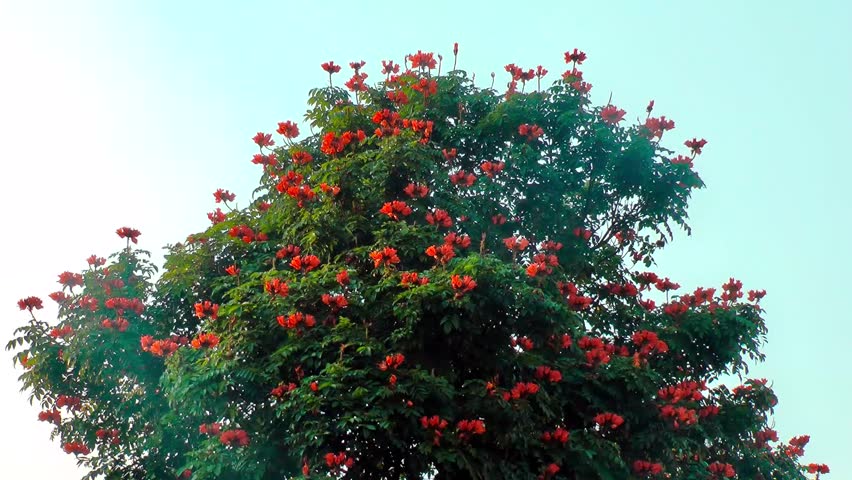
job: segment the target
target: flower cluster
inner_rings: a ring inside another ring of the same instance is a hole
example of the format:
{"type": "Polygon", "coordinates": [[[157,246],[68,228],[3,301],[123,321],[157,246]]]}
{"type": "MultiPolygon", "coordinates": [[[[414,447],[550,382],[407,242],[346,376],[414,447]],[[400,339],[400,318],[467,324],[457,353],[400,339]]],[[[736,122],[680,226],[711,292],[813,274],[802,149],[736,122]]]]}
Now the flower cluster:
{"type": "Polygon", "coordinates": [[[321,262],[317,256],[313,255],[307,255],[303,256],[297,255],[291,259],[290,265],[294,270],[301,271],[305,273],[312,271],[320,266],[321,262]]]}
{"type": "Polygon", "coordinates": [[[614,413],[609,412],[605,412],[599,414],[594,417],[594,422],[602,428],[607,428],[612,430],[616,429],[624,423],[624,419],[619,415],[614,413]]]}
{"type": "Polygon", "coordinates": [[[105,429],[101,428],[96,431],[96,436],[99,440],[103,441],[107,441],[114,445],[116,445],[121,442],[119,438],[120,432],[118,429],[105,429]]]}
{"type": "Polygon", "coordinates": [[[214,320],[218,318],[219,305],[213,303],[209,301],[205,301],[194,304],[195,313],[197,318],[203,318],[208,317],[214,320]]]}
{"type": "Polygon", "coordinates": [[[421,286],[425,285],[429,283],[429,278],[424,276],[420,276],[417,272],[402,272],[400,284],[405,287],[421,286]]]}
{"type": "Polygon", "coordinates": [[[340,452],[336,454],[332,453],[327,453],[324,458],[326,464],[335,474],[340,472],[344,467],[348,469],[352,468],[354,464],[354,460],[348,456],[345,452],[340,452]]]}
{"type": "Polygon", "coordinates": [[[535,378],[541,380],[546,380],[552,383],[557,383],[562,380],[562,376],[560,371],[552,368],[548,366],[538,366],[535,371],[535,378]]]}
{"type": "Polygon", "coordinates": [[[451,285],[455,293],[455,298],[461,298],[464,294],[473,290],[478,284],[468,275],[461,276],[453,274],[451,278],[451,285]]]}
{"type": "Polygon", "coordinates": [[[647,477],[661,474],[663,472],[663,468],[662,464],[658,463],[654,463],[649,461],[643,460],[635,460],[632,466],[635,474],[647,477]]]}
{"type": "Polygon", "coordinates": [[[125,318],[119,317],[115,319],[104,319],[100,322],[102,327],[108,329],[114,329],[120,332],[125,332],[129,327],[129,323],[125,318]]]}
{"type": "Polygon", "coordinates": [[[31,296],[25,298],[18,301],[18,305],[21,310],[27,310],[31,312],[35,309],[37,310],[43,308],[43,303],[41,299],[35,296],[31,296]]]}
{"type": "Polygon", "coordinates": [[[220,340],[218,336],[212,333],[200,333],[191,341],[191,345],[193,349],[209,348],[215,348],[219,344],[220,340]]]}
{"type": "Polygon", "coordinates": [[[405,358],[404,354],[399,353],[395,353],[387,356],[383,361],[378,364],[378,368],[382,371],[391,370],[395,370],[404,362],[405,358]]]}
{"type": "Polygon", "coordinates": [[[116,230],[116,234],[121,238],[126,238],[136,244],[138,243],[138,237],[142,234],[139,230],[128,227],[122,227],[116,230]]]}
{"type": "Polygon", "coordinates": [[[283,327],[289,329],[294,329],[302,325],[307,328],[312,328],[317,324],[314,316],[310,314],[305,314],[301,312],[297,312],[286,316],[277,316],[277,322],[283,327]]]}
{"type": "Polygon", "coordinates": [[[440,445],[443,430],[448,426],[448,422],[437,415],[434,415],[430,417],[425,416],[421,417],[420,422],[423,429],[431,432],[433,436],[433,444],[437,446],[440,445]]]}
{"type": "Polygon", "coordinates": [[[383,265],[388,266],[394,265],[400,262],[400,259],[397,255],[397,250],[390,247],[385,247],[381,250],[370,252],[370,257],[374,262],[374,267],[378,268],[383,265]]]}
{"type": "Polygon", "coordinates": [[[53,423],[57,425],[61,425],[61,413],[57,408],[52,410],[39,412],[38,417],[38,421],[53,423]]]}
{"type": "Polygon", "coordinates": [[[554,431],[546,431],[542,433],[541,438],[542,441],[547,443],[549,442],[565,444],[568,442],[570,436],[569,432],[561,427],[557,427],[554,431]]]}
{"type": "Polygon", "coordinates": [[[288,296],[289,292],[289,285],[284,281],[279,278],[273,278],[273,279],[265,281],[264,286],[264,291],[268,293],[273,296],[277,296],[284,297],[288,296]]]}
{"type": "Polygon", "coordinates": [[[250,442],[249,437],[246,431],[239,429],[228,430],[221,433],[219,437],[220,443],[226,446],[237,447],[246,447],[250,442]]]}
{"type": "Polygon", "coordinates": [[[716,479],[727,478],[733,478],[736,474],[735,470],[731,464],[719,462],[714,462],[709,464],[707,468],[708,472],[716,479]]]}
{"type": "Polygon", "coordinates": [[[71,454],[77,454],[86,455],[92,452],[86,444],[76,441],[71,442],[67,442],[63,445],[63,449],[66,453],[71,454]]]}
{"type": "Polygon", "coordinates": [[[462,420],[457,423],[458,436],[460,440],[465,441],[469,440],[472,435],[485,435],[486,429],[484,421],[480,419],[474,419],[472,420],[462,420]]]}
{"type": "Polygon", "coordinates": [[[515,400],[519,400],[535,394],[540,390],[540,386],[533,382],[517,382],[512,388],[511,390],[503,393],[503,399],[506,401],[515,400]]]}

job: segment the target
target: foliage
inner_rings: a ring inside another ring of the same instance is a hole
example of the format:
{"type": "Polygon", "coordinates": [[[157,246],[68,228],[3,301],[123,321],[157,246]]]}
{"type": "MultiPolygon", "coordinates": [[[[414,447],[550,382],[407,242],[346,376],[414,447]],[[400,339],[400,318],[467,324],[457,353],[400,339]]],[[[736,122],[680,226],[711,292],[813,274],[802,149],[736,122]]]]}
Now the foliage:
{"type": "MultiPolygon", "coordinates": [[[[92,471],[86,478],[207,479],[351,478],[460,479],[806,478],[799,461],[807,436],[782,445],[768,425],[776,398],[765,380],[749,380],[734,390],[712,383],[724,374],[746,372],[747,361],[760,360],[766,330],[759,301],[766,292],[750,290],[746,301],[739,281],[677,295],[678,284],[646,271],[677,226],[689,231],[686,209],[691,190],[704,186],[692,165],[706,141],[688,141],[689,156],[677,155],[659,144],[674,122],[654,117],[623,127],[625,112],[612,105],[592,106],[580,66],[584,52],[566,52],[569,70],[549,88],[540,88],[546,70],[505,67],[511,78],[506,93],[478,86],[460,69],[441,75],[440,56],[419,52],[406,57],[405,68],[383,61],[384,80],[369,87],[360,61],[344,89],[332,85],[339,66],[326,62],[330,86],[311,91],[306,121],[315,133],[300,140],[296,123],[280,122],[281,146],[263,132],[253,138],[260,150],[252,161],[264,169],[251,206],[233,209],[234,193],[217,189],[211,227],[170,248],[159,280],[144,251],[131,248],[140,232],[122,227],[128,246],[107,261],[93,256],[85,273],[60,275],[59,322],[55,327],[33,316],[8,346],[25,369],[20,379],[68,450],[92,471]]],[[[42,301],[32,296],[21,301],[21,310],[37,311],[42,301]]],[[[811,465],[812,473],[826,473],[828,467],[811,465]]]]}

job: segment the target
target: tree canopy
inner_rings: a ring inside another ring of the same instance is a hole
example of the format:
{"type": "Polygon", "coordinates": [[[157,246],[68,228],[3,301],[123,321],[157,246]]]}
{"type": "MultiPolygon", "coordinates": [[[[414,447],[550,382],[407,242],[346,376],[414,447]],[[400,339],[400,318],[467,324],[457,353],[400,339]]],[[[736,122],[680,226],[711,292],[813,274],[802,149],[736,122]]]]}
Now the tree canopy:
{"type": "Polygon", "coordinates": [[[260,132],[253,139],[259,150],[251,161],[263,170],[249,206],[236,209],[234,193],[217,189],[209,228],[169,247],[161,276],[137,244],[140,232],[127,226],[116,231],[128,244],[108,259],[92,255],[84,272],[60,274],[61,290],[49,296],[60,305],[58,324],[36,318],[41,299],[26,297],[18,305],[32,314],[9,344],[23,368],[22,385],[44,409],[38,420],[52,422],[64,448],[90,470],[87,479],[276,479],[289,478],[436,479],[798,479],[829,472],[827,465],[799,465],[807,435],[780,442],[769,417],[777,401],[766,379],[750,379],[732,390],[717,382],[721,375],[746,373],[748,362],[761,360],[766,328],[759,302],[765,291],[749,290],[732,277],[719,287],[690,291],[651,270],[655,253],[672,241],[673,229],[689,230],[686,213],[691,190],[705,186],[692,165],[707,143],[695,137],[680,153],[661,144],[674,122],[653,112],[653,101],[632,124],[616,105],[593,106],[581,66],[587,55],[575,49],[564,54],[568,69],[549,86],[541,84],[548,70],[507,65],[508,89],[482,88],[456,66],[457,44],[451,69],[433,53],[410,53],[402,65],[383,60],[380,81],[368,85],[364,61],[349,63],[353,73],[341,88],[333,83],[342,66],[324,62],[329,86],[311,90],[302,136],[297,122],[279,122],[276,135],[260,132]]]}

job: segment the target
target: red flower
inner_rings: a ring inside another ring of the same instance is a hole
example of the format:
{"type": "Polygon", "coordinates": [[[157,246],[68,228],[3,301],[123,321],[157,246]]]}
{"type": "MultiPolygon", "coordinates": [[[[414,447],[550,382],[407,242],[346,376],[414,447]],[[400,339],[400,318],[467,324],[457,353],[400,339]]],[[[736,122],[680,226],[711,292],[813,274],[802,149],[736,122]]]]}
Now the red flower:
{"type": "Polygon", "coordinates": [[[705,418],[714,416],[718,415],[720,411],[720,407],[713,405],[709,405],[711,406],[706,406],[701,408],[698,413],[700,418],[705,418]]]}
{"type": "Polygon", "coordinates": [[[362,61],[358,62],[354,62],[354,61],[349,63],[350,68],[352,68],[356,73],[359,72],[362,67],[365,66],[366,62],[362,60],[362,61]]]}
{"type": "Polygon", "coordinates": [[[383,361],[378,364],[378,368],[382,371],[385,371],[389,369],[397,369],[405,360],[405,356],[400,353],[394,353],[396,354],[387,355],[383,361]]]}
{"type": "Polygon", "coordinates": [[[339,65],[335,65],[333,61],[329,61],[321,64],[321,68],[327,72],[331,75],[331,74],[340,72],[341,68],[341,66],[339,65]]]}
{"type": "Polygon", "coordinates": [[[403,272],[401,278],[400,284],[407,287],[410,286],[420,286],[425,285],[429,283],[429,279],[425,277],[421,277],[415,272],[403,272]]]}
{"type": "Polygon", "coordinates": [[[476,287],[477,284],[470,276],[466,275],[462,277],[458,275],[452,275],[451,279],[451,283],[452,287],[456,293],[455,297],[459,298],[476,287]]]}
{"type": "Polygon", "coordinates": [[[379,211],[381,213],[386,215],[395,220],[399,220],[401,215],[403,217],[410,215],[412,212],[412,210],[405,202],[396,200],[391,202],[386,202],[379,211]]]}
{"type": "Polygon", "coordinates": [[[411,68],[417,68],[434,69],[437,65],[437,61],[433,57],[433,52],[426,53],[419,51],[415,54],[411,54],[407,56],[412,62],[411,68]]]}
{"type": "Polygon", "coordinates": [[[215,199],[215,203],[220,203],[224,201],[226,202],[230,201],[234,201],[236,195],[226,190],[220,189],[216,190],[213,194],[215,199]]]}
{"type": "Polygon", "coordinates": [[[536,368],[535,377],[540,380],[547,380],[553,383],[557,383],[561,381],[562,377],[561,372],[552,368],[548,366],[540,366],[536,368]]]}
{"type": "Polygon", "coordinates": [[[446,161],[450,162],[456,158],[458,153],[456,148],[453,148],[449,150],[445,149],[442,149],[442,154],[443,156],[446,161]]]}
{"type": "Polygon", "coordinates": [[[536,394],[540,389],[538,384],[531,382],[519,382],[514,385],[510,391],[503,394],[503,398],[507,401],[512,400],[517,400],[536,394]]]}
{"type": "Polygon", "coordinates": [[[284,316],[278,316],[277,321],[282,327],[290,329],[296,328],[303,323],[305,327],[310,328],[314,327],[316,323],[314,315],[304,314],[300,312],[296,312],[286,317],[284,316]]]}
{"type": "Polygon", "coordinates": [[[668,351],[668,345],[663,341],[659,339],[656,333],[645,330],[634,332],[632,339],[633,343],[639,347],[639,354],[643,356],[647,356],[653,353],[664,353],[668,351]]]}
{"type": "Polygon", "coordinates": [[[707,143],[707,141],[703,139],[699,140],[696,137],[691,140],[687,140],[685,143],[685,147],[690,148],[694,155],[702,154],[702,149],[707,143]]]}
{"type": "Polygon", "coordinates": [[[91,256],[87,258],[87,261],[88,265],[96,267],[105,265],[106,261],[106,259],[101,257],[97,257],[96,255],[91,255],[91,256]]]}
{"type": "Polygon", "coordinates": [[[399,64],[395,64],[392,60],[382,60],[382,73],[388,75],[392,73],[399,73],[400,68],[399,64]]]}
{"type": "Polygon", "coordinates": [[[287,393],[289,393],[293,391],[297,388],[296,384],[291,382],[286,385],[283,382],[276,387],[272,389],[271,394],[276,397],[281,398],[287,393]]]}
{"type": "Polygon", "coordinates": [[[90,448],[82,442],[68,442],[63,445],[63,450],[67,453],[72,454],[79,454],[86,455],[91,452],[90,448]]]}
{"type": "Polygon", "coordinates": [[[322,302],[330,308],[331,308],[332,312],[337,312],[342,309],[348,307],[348,302],[347,298],[343,295],[339,294],[335,295],[327,294],[323,294],[321,297],[322,302]]]}
{"type": "Polygon", "coordinates": [[[440,440],[442,436],[442,431],[449,425],[448,422],[437,415],[434,415],[430,417],[425,416],[421,417],[420,422],[423,429],[432,431],[433,435],[433,445],[440,445],[440,440]]]}
{"type": "Polygon", "coordinates": [[[289,287],[287,283],[278,278],[274,278],[266,281],[264,287],[265,291],[273,295],[273,296],[277,295],[283,297],[288,296],[289,292],[289,287]]]}
{"type": "Polygon", "coordinates": [[[220,442],[225,446],[238,447],[246,447],[250,442],[248,434],[243,430],[237,429],[235,430],[228,430],[221,433],[219,437],[220,442]]]}
{"type": "Polygon", "coordinates": [[[231,276],[235,276],[239,275],[240,271],[240,270],[236,265],[232,264],[233,265],[228,266],[225,270],[226,273],[231,276]]]}
{"type": "Polygon", "coordinates": [[[394,265],[400,262],[396,249],[390,247],[386,247],[381,250],[372,252],[370,253],[370,257],[374,262],[374,267],[377,268],[383,264],[386,266],[394,265]]]}
{"type": "Polygon", "coordinates": [[[305,165],[313,161],[313,158],[311,154],[305,151],[294,151],[291,156],[292,161],[297,165],[305,165]]]}
{"type": "Polygon", "coordinates": [[[453,185],[457,185],[461,184],[462,186],[471,187],[475,182],[477,178],[474,174],[459,170],[459,171],[449,176],[450,180],[453,185]]]}
{"type": "Polygon", "coordinates": [[[226,219],[226,213],[222,212],[220,208],[218,208],[213,212],[207,213],[207,216],[213,225],[215,225],[225,221],[226,219]]]}
{"type": "Polygon", "coordinates": [[[716,478],[730,478],[734,477],[736,473],[732,465],[727,463],[715,462],[708,465],[708,471],[716,478]]]}
{"type": "Polygon", "coordinates": [[[171,339],[166,339],[162,340],[156,340],[152,342],[148,351],[153,355],[159,357],[166,357],[170,355],[176,351],[179,347],[178,343],[171,339]]]}
{"type": "Polygon", "coordinates": [[[611,125],[614,125],[622,121],[626,113],[624,110],[619,109],[613,105],[608,105],[602,109],[601,114],[602,119],[607,123],[611,125]]]}
{"type": "Polygon", "coordinates": [[[317,268],[321,263],[318,257],[314,255],[306,255],[304,256],[294,256],[290,263],[291,268],[307,273],[317,268]]]}
{"type": "Polygon", "coordinates": [[[252,139],[258,146],[263,147],[270,147],[274,145],[274,142],[271,137],[271,134],[261,133],[263,132],[258,132],[252,139]]]}
{"type": "MultiPolygon", "coordinates": [[[[328,132],[323,137],[320,149],[323,153],[332,156],[342,152],[348,144],[352,143],[353,137],[351,132],[345,132],[339,137],[333,132],[328,132]]],[[[301,181],[300,177],[299,181],[301,181]]]]}
{"type": "Polygon", "coordinates": [[[191,342],[191,346],[195,349],[208,348],[213,348],[217,346],[220,342],[219,337],[212,333],[202,333],[195,337],[191,342]]]}
{"type": "Polygon", "coordinates": [[[83,286],[83,278],[81,274],[74,273],[66,271],[60,274],[58,282],[63,285],[63,291],[65,287],[72,288],[76,286],[83,286]]]}
{"type": "Polygon", "coordinates": [[[662,138],[663,133],[668,130],[672,130],[675,125],[673,121],[667,120],[665,116],[658,118],[647,118],[644,127],[644,133],[646,137],[651,138],[657,137],[662,138]]]}
{"type": "Polygon", "coordinates": [[[829,465],[823,464],[810,463],[807,468],[809,473],[817,473],[819,474],[830,473],[829,465]]]}
{"type": "Polygon", "coordinates": [[[57,425],[61,425],[61,413],[58,409],[54,409],[50,411],[43,411],[38,414],[38,421],[53,423],[57,425]]]}
{"type": "Polygon", "coordinates": [[[427,213],[426,217],[426,221],[431,225],[436,225],[447,228],[452,226],[452,219],[446,210],[439,209],[435,209],[434,212],[427,213]]]}
{"type": "Polygon", "coordinates": [[[339,473],[342,468],[344,467],[348,469],[354,465],[354,460],[348,457],[345,452],[340,452],[336,454],[332,453],[327,453],[324,457],[327,466],[331,469],[334,474],[339,473]]]}
{"type": "Polygon", "coordinates": [[[678,428],[682,425],[692,425],[698,422],[698,417],[695,410],[684,407],[683,406],[677,407],[670,405],[665,405],[660,408],[661,417],[668,420],[672,421],[674,428],[678,428]]]}
{"type": "Polygon", "coordinates": [[[505,162],[486,162],[481,163],[480,168],[485,175],[489,178],[493,179],[495,175],[503,170],[505,166],[505,162]]]}
{"type": "Polygon", "coordinates": [[[121,238],[127,238],[135,244],[139,243],[138,242],[137,237],[141,235],[141,231],[127,227],[122,227],[116,230],[117,235],[121,238]]]}
{"type": "Polygon", "coordinates": [[[533,141],[539,138],[544,133],[543,129],[538,126],[534,124],[531,125],[526,123],[519,126],[518,131],[520,135],[526,137],[528,142],[533,141]]]}
{"type": "Polygon", "coordinates": [[[575,48],[572,52],[565,52],[564,56],[566,63],[573,63],[576,65],[582,64],[586,59],[587,57],[585,53],[575,48]]]}
{"type": "Polygon", "coordinates": [[[592,88],[592,85],[588,83],[579,81],[574,81],[576,82],[571,83],[571,87],[573,88],[582,94],[586,94],[589,93],[592,88]]]}
{"type": "Polygon", "coordinates": [[[474,435],[483,435],[486,431],[486,429],[484,421],[479,419],[475,419],[471,420],[462,420],[457,423],[458,436],[460,440],[465,441],[474,435]]]}
{"type": "Polygon", "coordinates": [[[426,185],[418,185],[413,183],[409,183],[403,190],[406,195],[412,198],[417,197],[424,198],[428,195],[429,189],[426,185]]]}
{"type": "Polygon", "coordinates": [[[299,130],[298,125],[291,121],[286,121],[284,122],[279,122],[278,124],[277,133],[281,134],[286,138],[291,139],[297,137],[299,134],[299,130]]]}
{"type": "Polygon", "coordinates": [[[580,238],[587,241],[592,237],[592,232],[591,230],[579,227],[575,227],[572,233],[576,236],[574,237],[580,238]]]}
{"type": "Polygon", "coordinates": [[[624,423],[624,419],[620,416],[614,413],[609,412],[605,412],[595,416],[594,420],[596,424],[603,428],[616,429],[624,423]]]}
{"type": "Polygon", "coordinates": [[[29,310],[31,313],[34,309],[38,310],[43,308],[43,303],[41,299],[35,296],[31,296],[25,298],[18,301],[18,305],[21,310],[29,310]]]}
{"type": "Polygon", "coordinates": [[[444,244],[453,246],[457,246],[461,248],[467,248],[470,246],[471,242],[469,235],[465,234],[459,235],[454,232],[451,232],[444,236],[444,244]]]}
{"type": "Polygon", "coordinates": [[[748,300],[757,303],[766,295],[766,291],[764,290],[750,290],[748,293],[748,300]]]}
{"type": "Polygon", "coordinates": [[[558,442],[563,444],[566,444],[570,437],[570,433],[566,430],[558,426],[555,430],[551,431],[546,431],[542,433],[541,438],[542,442],[558,442]]]}
{"type": "Polygon", "coordinates": [[[416,83],[411,87],[415,90],[423,94],[424,98],[428,98],[428,97],[437,93],[437,84],[436,80],[423,78],[416,83]]]}
{"type": "Polygon", "coordinates": [[[221,423],[216,422],[209,424],[203,424],[199,426],[199,433],[207,435],[219,435],[221,432],[221,423]]]}
{"type": "Polygon", "coordinates": [[[61,327],[51,329],[49,335],[54,338],[62,338],[72,336],[74,333],[73,329],[70,325],[66,325],[61,327]]]}
{"type": "Polygon", "coordinates": [[[366,73],[356,73],[344,84],[350,91],[357,92],[367,91],[367,86],[365,83],[365,81],[368,76],[366,73]]]}
{"type": "Polygon", "coordinates": [[[199,318],[209,317],[215,320],[218,316],[219,305],[213,303],[209,301],[203,301],[195,304],[194,309],[195,307],[196,316],[199,318]]]}
{"type": "Polygon", "coordinates": [[[317,392],[319,388],[318,386],[318,382],[314,381],[312,381],[309,387],[312,392],[317,392]]]}
{"type": "Polygon", "coordinates": [[[386,95],[389,100],[394,103],[399,105],[403,105],[408,104],[409,100],[406,94],[400,90],[395,91],[388,91],[386,95]]]}
{"type": "Polygon", "coordinates": [[[663,469],[662,464],[658,463],[653,463],[649,461],[640,460],[636,460],[633,464],[633,470],[635,474],[647,476],[652,475],[657,475],[662,473],[663,469]]]}
{"type": "Polygon", "coordinates": [[[658,279],[655,283],[655,287],[660,291],[666,292],[668,291],[677,290],[681,286],[674,282],[670,281],[668,277],[662,279],[658,279]]]}

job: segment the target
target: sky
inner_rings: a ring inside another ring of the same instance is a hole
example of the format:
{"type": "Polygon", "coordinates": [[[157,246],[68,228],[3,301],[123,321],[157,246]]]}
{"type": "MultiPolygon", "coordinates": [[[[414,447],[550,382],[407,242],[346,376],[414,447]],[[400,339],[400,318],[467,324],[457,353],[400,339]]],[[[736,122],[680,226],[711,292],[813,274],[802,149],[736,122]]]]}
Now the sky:
{"type": "MultiPolygon", "coordinates": [[[[748,289],[767,289],[764,307],[770,331],[765,363],[754,366],[749,376],[769,378],[780,400],[773,419],[782,439],[811,434],[805,460],[830,464],[833,478],[852,478],[848,433],[852,428],[852,379],[845,358],[852,332],[848,302],[852,257],[846,246],[852,233],[848,194],[852,168],[847,148],[852,106],[852,4],[844,1],[735,1],[485,2],[481,1],[379,2],[190,1],[0,0],[0,190],[6,202],[6,234],[0,237],[4,274],[0,280],[0,338],[3,344],[26,318],[15,302],[32,294],[46,299],[42,318],[55,318],[53,302],[47,299],[61,271],[82,269],[89,254],[105,256],[123,247],[114,229],[127,225],[141,230],[140,245],[162,262],[162,248],[206,227],[215,189],[228,188],[246,205],[260,173],[251,162],[253,133],[273,131],[277,121],[303,119],[308,90],[327,81],[319,63],[367,60],[366,72],[376,79],[381,59],[397,60],[418,49],[451,55],[453,41],[460,44],[459,67],[475,74],[482,87],[508,63],[563,71],[562,52],[579,48],[589,55],[583,69],[597,104],[611,100],[635,120],[650,99],[656,100],[656,112],[677,122],[662,143],[675,149],[694,135],[709,142],[695,166],[709,188],[695,192],[690,209],[692,236],[680,232],[658,259],[658,271],[691,290],[698,286],[719,287],[733,275],[748,289]]],[[[9,351],[0,353],[0,467],[7,478],[79,478],[73,456],[65,454],[19,390],[9,351]]]]}

